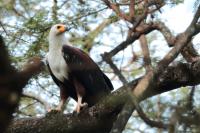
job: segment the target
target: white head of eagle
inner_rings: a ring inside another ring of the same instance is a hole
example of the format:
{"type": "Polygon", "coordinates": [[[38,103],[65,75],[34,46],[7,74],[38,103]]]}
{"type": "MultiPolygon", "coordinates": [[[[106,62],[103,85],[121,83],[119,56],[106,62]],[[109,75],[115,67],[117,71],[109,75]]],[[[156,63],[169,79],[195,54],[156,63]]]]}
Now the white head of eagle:
{"type": "Polygon", "coordinates": [[[66,30],[67,32],[67,27],[65,25],[61,24],[57,24],[53,26],[52,26],[49,33],[49,50],[51,50],[51,48],[61,48],[63,44],[64,45],[67,41],[67,39],[64,33],[65,33],[66,30]],[[58,45],[60,46],[57,46],[58,45]]]}
{"type": "Polygon", "coordinates": [[[49,51],[47,57],[47,65],[50,73],[54,81],[58,86],[60,90],[61,101],[56,110],[62,110],[65,102],[68,97],[70,97],[77,101],[76,112],[80,112],[81,108],[86,105],[91,106],[98,102],[101,98],[109,94],[113,88],[111,81],[108,78],[101,70],[95,62],[83,51],[79,49],[69,45],[65,36],[64,33],[68,30],[66,26],[62,24],[56,24],[50,29],[49,38],[49,51]]]}

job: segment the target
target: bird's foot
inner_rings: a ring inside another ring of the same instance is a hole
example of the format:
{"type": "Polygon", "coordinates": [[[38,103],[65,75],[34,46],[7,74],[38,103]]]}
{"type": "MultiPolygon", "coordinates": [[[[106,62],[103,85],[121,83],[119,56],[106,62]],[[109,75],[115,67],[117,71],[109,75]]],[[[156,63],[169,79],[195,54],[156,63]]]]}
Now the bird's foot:
{"type": "Polygon", "coordinates": [[[53,109],[49,109],[48,108],[47,113],[57,113],[62,112],[62,109],[59,107],[57,107],[53,109]]]}
{"type": "Polygon", "coordinates": [[[88,107],[88,104],[85,102],[80,104],[78,103],[77,102],[76,108],[74,112],[77,112],[75,113],[79,114],[81,110],[88,107]]]}
{"type": "Polygon", "coordinates": [[[56,108],[52,109],[48,109],[46,115],[47,116],[52,116],[56,114],[62,114],[62,110],[58,109],[59,108],[56,108]]]}
{"type": "Polygon", "coordinates": [[[86,105],[82,106],[81,110],[86,110],[84,109],[88,108],[88,104],[87,103],[83,103],[86,105]]]}

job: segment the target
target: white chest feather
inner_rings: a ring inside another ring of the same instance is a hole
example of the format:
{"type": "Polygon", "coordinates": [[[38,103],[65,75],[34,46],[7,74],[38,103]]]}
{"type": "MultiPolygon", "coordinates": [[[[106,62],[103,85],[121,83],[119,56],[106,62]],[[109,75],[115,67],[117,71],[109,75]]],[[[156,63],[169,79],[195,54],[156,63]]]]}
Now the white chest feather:
{"type": "Polygon", "coordinates": [[[64,81],[64,79],[68,79],[68,67],[64,59],[61,51],[59,52],[51,52],[51,50],[48,54],[48,60],[50,68],[55,77],[61,81],[64,81]]]}

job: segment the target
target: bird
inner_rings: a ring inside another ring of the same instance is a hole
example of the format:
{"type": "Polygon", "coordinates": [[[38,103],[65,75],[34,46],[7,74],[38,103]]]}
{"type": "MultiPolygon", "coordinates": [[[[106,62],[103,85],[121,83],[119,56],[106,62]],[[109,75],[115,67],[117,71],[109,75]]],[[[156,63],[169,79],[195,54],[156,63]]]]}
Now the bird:
{"type": "Polygon", "coordinates": [[[63,111],[66,100],[70,97],[74,99],[77,103],[76,107],[74,111],[78,113],[85,107],[90,107],[94,105],[106,96],[109,95],[114,88],[110,80],[103,72],[100,68],[92,59],[87,53],[80,49],[73,46],[69,43],[65,33],[69,29],[63,24],[56,24],[51,27],[48,40],[49,42],[49,50],[46,56],[46,64],[52,78],[55,83],[60,89],[60,101],[58,105],[54,110],[63,111]]]}

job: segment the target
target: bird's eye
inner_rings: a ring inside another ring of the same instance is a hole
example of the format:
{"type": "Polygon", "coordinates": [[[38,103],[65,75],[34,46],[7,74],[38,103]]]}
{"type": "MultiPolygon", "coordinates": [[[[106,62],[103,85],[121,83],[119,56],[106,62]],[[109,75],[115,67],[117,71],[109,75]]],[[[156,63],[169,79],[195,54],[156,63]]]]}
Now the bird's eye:
{"type": "Polygon", "coordinates": [[[61,27],[62,26],[57,26],[57,29],[60,29],[61,27]]]}

